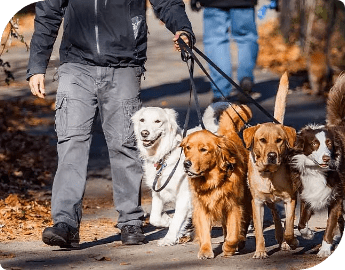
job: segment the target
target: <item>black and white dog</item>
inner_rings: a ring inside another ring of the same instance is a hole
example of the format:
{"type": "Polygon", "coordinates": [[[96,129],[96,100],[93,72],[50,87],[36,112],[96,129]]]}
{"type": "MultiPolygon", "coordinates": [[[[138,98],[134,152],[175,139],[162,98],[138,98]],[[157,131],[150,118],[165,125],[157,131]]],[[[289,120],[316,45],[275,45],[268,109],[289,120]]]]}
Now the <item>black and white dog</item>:
{"type": "Polygon", "coordinates": [[[345,146],[345,76],[341,74],[329,94],[327,105],[327,125],[308,125],[300,130],[297,135],[294,152],[291,159],[292,167],[294,171],[293,178],[295,185],[299,192],[301,200],[301,206],[300,217],[298,228],[302,236],[307,239],[312,239],[314,234],[308,227],[308,222],[314,212],[327,208],[328,210],[328,217],[327,226],[324,235],[322,245],[318,253],[318,257],[326,257],[330,255],[332,247],[334,234],[334,230],[338,224],[341,233],[342,235],[344,228],[343,205],[345,182],[345,146]]]}

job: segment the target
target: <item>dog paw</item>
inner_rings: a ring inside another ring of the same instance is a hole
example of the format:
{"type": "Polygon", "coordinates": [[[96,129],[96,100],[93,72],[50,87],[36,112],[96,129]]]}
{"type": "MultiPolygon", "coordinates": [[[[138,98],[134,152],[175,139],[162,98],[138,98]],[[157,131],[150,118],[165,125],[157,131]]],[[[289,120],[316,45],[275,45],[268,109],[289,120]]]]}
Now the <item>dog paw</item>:
{"type": "Polygon", "coordinates": [[[329,250],[319,250],[319,252],[317,254],[318,257],[322,258],[329,257],[331,255],[331,251],[329,250]]]}
{"type": "Polygon", "coordinates": [[[311,230],[308,228],[303,228],[305,229],[301,229],[300,231],[302,238],[307,239],[305,240],[310,240],[314,239],[314,237],[315,233],[311,230]]]}
{"type": "Polygon", "coordinates": [[[178,243],[178,239],[173,239],[165,237],[164,238],[158,241],[157,245],[160,246],[172,246],[178,243]]]}
{"type": "Polygon", "coordinates": [[[198,256],[199,259],[210,259],[214,258],[214,254],[213,251],[199,251],[198,256]]]}
{"type": "Polygon", "coordinates": [[[224,250],[223,255],[223,257],[226,257],[224,258],[228,257],[232,257],[235,253],[235,251],[231,251],[225,252],[224,250]]]}
{"type": "Polygon", "coordinates": [[[285,240],[281,245],[280,249],[281,248],[282,249],[280,250],[287,251],[291,250],[291,248],[287,243],[285,240]]]}
{"type": "Polygon", "coordinates": [[[330,256],[332,252],[331,253],[332,244],[328,244],[327,242],[323,240],[322,242],[322,246],[321,246],[317,255],[318,257],[323,258],[330,256]]]}
{"type": "Polygon", "coordinates": [[[295,250],[299,245],[299,241],[295,238],[293,240],[289,241],[289,242],[288,244],[285,240],[281,245],[281,250],[286,251],[295,250]]]}
{"type": "Polygon", "coordinates": [[[267,251],[255,251],[254,255],[253,256],[254,259],[264,259],[268,258],[268,256],[266,252],[267,251]]]}

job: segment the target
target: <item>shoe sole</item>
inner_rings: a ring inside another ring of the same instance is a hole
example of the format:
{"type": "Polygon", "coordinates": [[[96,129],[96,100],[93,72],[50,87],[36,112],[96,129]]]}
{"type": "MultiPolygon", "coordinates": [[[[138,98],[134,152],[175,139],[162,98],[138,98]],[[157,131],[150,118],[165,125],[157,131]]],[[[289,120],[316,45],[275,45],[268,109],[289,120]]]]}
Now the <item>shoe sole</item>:
{"type": "Polygon", "coordinates": [[[145,241],[122,241],[122,244],[125,245],[140,245],[145,244],[145,241]]]}
{"type": "Polygon", "coordinates": [[[58,246],[61,248],[80,248],[80,246],[79,242],[71,242],[69,243],[65,241],[65,239],[55,234],[49,233],[46,232],[44,236],[42,236],[42,241],[46,244],[52,246],[58,246]]]}
{"type": "Polygon", "coordinates": [[[132,238],[126,239],[122,239],[122,244],[125,245],[141,245],[146,243],[145,236],[144,238],[140,238],[132,239],[134,238],[130,239],[132,238]]]}

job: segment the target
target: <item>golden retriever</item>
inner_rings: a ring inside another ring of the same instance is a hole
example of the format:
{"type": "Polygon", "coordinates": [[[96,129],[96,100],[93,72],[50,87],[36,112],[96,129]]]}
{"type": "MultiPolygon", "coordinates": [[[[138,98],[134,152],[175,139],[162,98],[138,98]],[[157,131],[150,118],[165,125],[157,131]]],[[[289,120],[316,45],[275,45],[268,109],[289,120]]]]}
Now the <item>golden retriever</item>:
{"type": "MultiPolygon", "coordinates": [[[[298,242],[294,235],[294,220],[296,200],[296,195],[290,175],[290,168],[287,159],[287,152],[288,148],[293,146],[296,138],[296,132],[294,128],[274,123],[263,123],[243,130],[243,138],[247,148],[250,149],[248,168],[248,182],[252,197],[253,218],[254,222],[256,241],[256,249],[253,258],[267,258],[263,233],[263,223],[264,203],[272,210],[275,227],[275,231],[276,239],[283,250],[296,249],[298,242]],[[286,228],[284,234],[280,219],[275,207],[274,202],[283,201],[285,206],[286,222],[286,228]]],[[[279,122],[283,122],[288,84],[288,79],[287,74],[284,74],[281,79],[276,99],[274,116],[279,122]]]]}
{"type": "MultiPolygon", "coordinates": [[[[204,259],[213,258],[214,255],[211,244],[211,229],[216,221],[220,221],[222,225],[224,235],[223,252],[225,257],[231,256],[239,249],[244,248],[247,229],[251,218],[250,193],[246,183],[248,152],[235,131],[245,124],[239,122],[239,116],[235,113],[233,107],[229,107],[221,116],[219,123],[219,128],[218,133],[227,131],[227,136],[222,136],[216,135],[206,130],[197,131],[191,134],[184,139],[181,144],[183,148],[185,156],[184,166],[188,176],[192,193],[193,207],[193,221],[200,247],[198,254],[198,259],[204,259]]],[[[251,112],[247,106],[235,106],[245,120],[251,117],[251,112]]]]}

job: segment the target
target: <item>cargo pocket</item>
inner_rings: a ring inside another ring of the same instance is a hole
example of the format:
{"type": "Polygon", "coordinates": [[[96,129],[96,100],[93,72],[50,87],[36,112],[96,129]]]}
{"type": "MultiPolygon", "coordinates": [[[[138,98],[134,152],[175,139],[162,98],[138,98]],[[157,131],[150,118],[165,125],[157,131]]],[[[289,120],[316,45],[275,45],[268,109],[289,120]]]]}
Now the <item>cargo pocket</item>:
{"type": "Polygon", "coordinates": [[[145,70],[146,69],[142,66],[138,66],[140,67],[135,67],[136,76],[138,84],[139,84],[139,89],[141,85],[141,79],[144,74],[145,70]]]}
{"type": "Polygon", "coordinates": [[[124,100],[123,102],[124,116],[124,133],[123,142],[126,143],[131,143],[135,142],[135,139],[133,125],[131,118],[134,113],[139,110],[141,106],[141,102],[139,98],[134,98],[132,99],[124,100]]]}
{"type": "Polygon", "coordinates": [[[67,129],[67,96],[64,94],[57,94],[56,98],[55,119],[55,130],[58,136],[62,136],[66,135],[67,129]]]}

